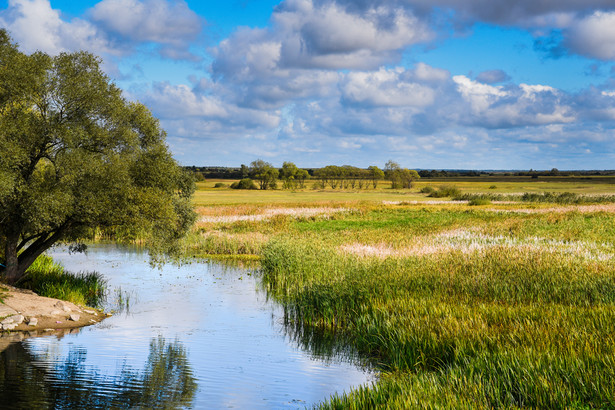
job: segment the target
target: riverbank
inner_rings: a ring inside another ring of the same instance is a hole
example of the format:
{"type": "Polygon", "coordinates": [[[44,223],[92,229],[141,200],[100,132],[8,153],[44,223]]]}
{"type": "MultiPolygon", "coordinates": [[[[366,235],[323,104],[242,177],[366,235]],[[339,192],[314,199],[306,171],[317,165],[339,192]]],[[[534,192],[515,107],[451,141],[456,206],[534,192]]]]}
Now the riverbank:
{"type": "Polygon", "coordinates": [[[20,289],[0,283],[0,329],[3,333],[8,332],[30,332],[53,331],[61,329],[73,329],[98,323],[110,315],[94,308],[79,306],[70,302],[52,298],[40,296],[29,290],[20,289]]]}

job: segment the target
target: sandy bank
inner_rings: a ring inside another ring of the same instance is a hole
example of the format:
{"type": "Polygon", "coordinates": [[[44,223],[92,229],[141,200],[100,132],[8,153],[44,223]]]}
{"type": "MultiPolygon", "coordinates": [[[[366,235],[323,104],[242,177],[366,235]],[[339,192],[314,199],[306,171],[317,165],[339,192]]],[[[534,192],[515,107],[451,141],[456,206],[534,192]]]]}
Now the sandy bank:
{"type": "Polygon", "coordinates": [[[16,288],[0,283],[0,329],[1,333],[12,332],[23,332],[44,331],[51,332],[57,330],[78,328],[99,322],[109,316],[97,309],[75,305],[71,302],[40,296],[31,291],[16,288]]]}

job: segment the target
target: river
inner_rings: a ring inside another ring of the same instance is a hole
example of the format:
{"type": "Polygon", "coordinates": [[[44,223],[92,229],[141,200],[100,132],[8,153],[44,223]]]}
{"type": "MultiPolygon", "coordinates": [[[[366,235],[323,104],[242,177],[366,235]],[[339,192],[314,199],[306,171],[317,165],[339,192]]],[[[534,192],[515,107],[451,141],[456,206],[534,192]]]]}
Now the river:
{"type": "Polygon", "coordinates": [[[360,366],[354,356],[338,346],[336,355],[326,354],[333,349],[318,347],[318,338],[309,337],[310,343],[298,342],[299,338],[284,324],[282,308],[267,297],[267,293],[259,288],[259,272],[253,269],[229,266],[209,261],[180,266],[166,265],[159,269],[150,267],[146,253],[137,249],[107,244],[90,245],[86,254],[69,254],[64,248],[56,248],[49,254],[71,272],[98,271],[108,279],[109,292],[105,309],[115,311],[114,315],[97,324],[64,335],[30,338],[12,344],[0,354],[0,405],[4,408],[193,408],[197,409],[240,408],[302,408],[314,405],[330,396],[373,381],[376,376],[360,366]]]}

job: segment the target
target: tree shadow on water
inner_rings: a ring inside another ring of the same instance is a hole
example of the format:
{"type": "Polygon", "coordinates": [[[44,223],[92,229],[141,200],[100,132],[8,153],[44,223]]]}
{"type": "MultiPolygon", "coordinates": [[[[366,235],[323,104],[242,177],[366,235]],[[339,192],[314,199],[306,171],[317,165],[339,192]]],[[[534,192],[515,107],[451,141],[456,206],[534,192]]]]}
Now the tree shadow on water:
{"type": "Polygon", "coordinates": [[[190,407],[198,387],[188,362],[186,348],[177,340],[171,343],[162,337],[150,340],[149,355],[143,370],[136,370],[125,364],[113,375],[103,375],[96,367],[86,365],[87,350],[83,348],[71,346],[68,355],[65,360],[50,367],[36,358],[23,343],[13,343],[0,353],[0,408],[21,409],[45,408],[62,409],[68,408],[109,409],[134,408],[162,408],[169,409],[190,407]]]}

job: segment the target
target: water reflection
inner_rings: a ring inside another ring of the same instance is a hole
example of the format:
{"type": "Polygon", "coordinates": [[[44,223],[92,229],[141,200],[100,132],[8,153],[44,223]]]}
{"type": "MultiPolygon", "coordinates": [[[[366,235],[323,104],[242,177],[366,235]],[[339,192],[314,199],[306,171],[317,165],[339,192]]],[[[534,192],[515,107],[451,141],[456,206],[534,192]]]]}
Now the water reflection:
{"type": "Polygon", "coordinates": [[[70,408],[113,407],[169,408],[178,407],[207,408],[302,408],[316,404],[330,395],[373,380],[373,375],[356,366],[353,353],[345,348],[344,341],[337,335],[325,334],[321,335],[294,327],[285,320],[283,308],[271,300],[259,285],[260,277],[256,270],[237,266],[224,266],[213,262],[192,264],[179,267],[167,265],[160,271],[149,267],[147,255],[138,250],[105,245],[93,245],[87,254],[69,255],[61,249],[55,250],[53,257],[72,271],[97,270],[107,278],[111,289],[106,310],[115,310],[116,314],[100,323],[62,338],[48,337],[29,339],[10,347],[9,358],[3,354],[1,358],[16,369],[11,377],[4,371],[0,385],[0,406],[11,408],[40,408],[59,407],[70,408]],[[23,394],[18,392],[39,385],[23,394]]]}
{"type": "Polygon", "coordinates": [[[169,342],[161,336],[150,341],[149,355],[143,370],[134,369],[127,365],[121,366],[116,374],[110,375],[103,374],[95,367],[86,365],[87,351],[84,347],[71,346],[65,359],[59,362],[49,361],[47,357],[54,357],[54,354],[39,354],[31,352],[26,343],[11,343],[0,355],[0,389],[2,396],[1,407],[14,409],[51,408],[172,408],[191,406],[197,389],[197,384],[188,361],[185,347],[178,341],[169,342]]]}

